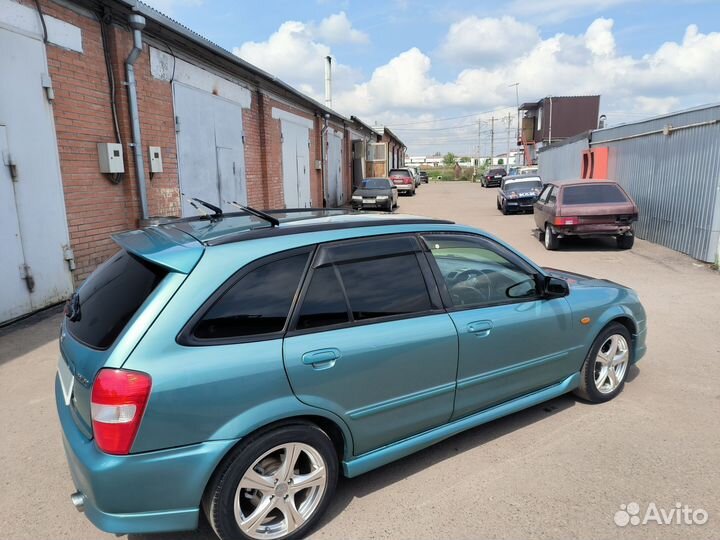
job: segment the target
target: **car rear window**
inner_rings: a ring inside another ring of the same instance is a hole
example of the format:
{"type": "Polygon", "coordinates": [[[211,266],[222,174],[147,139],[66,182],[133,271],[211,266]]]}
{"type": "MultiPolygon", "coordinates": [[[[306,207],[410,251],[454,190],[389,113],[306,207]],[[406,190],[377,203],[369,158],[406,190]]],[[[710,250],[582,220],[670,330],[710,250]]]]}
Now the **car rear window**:
{"type": "Polygon", "coordinates": [[[410,177],[411,175],[409,171],[408,170],[400,169],[391,169],[389,175],[392,176],[397,176],[410,177]]]}
{"type": "Polygon", "coordinates": [[[622,203],[628,202],[628,199],[624,193],[618,186],[610,184],[586,184],[588,185],[571,186],[565,187],[563,193],[563,205],[622,203]]]}
{"type": "Polygon", "coordinates": [[[506,171],[503,169],[491,169],[490,171],[489,169],[488,175],[501,175],[505,176],[506,175],[506,171]]]}
{"type": "Polygon", "coordinates": [[[202,340],[211,339],[222,339],[264,335],[279,332],[284,329],[287,317],[306,265],[308,252],[269,262],[250,271],[233,284],[205,314],[195,328],[193,333],[195,337],[202,340]]]}
{"type": "Polygon", "coordinates": [[[104,350],[110,347],[146,299],[167,274],[166,270],[137,257],[122,249],[105,263],[96,269],[80,288],[72,300],[67,319],[67,329],[76,339],[91,347],[104,350]]]}

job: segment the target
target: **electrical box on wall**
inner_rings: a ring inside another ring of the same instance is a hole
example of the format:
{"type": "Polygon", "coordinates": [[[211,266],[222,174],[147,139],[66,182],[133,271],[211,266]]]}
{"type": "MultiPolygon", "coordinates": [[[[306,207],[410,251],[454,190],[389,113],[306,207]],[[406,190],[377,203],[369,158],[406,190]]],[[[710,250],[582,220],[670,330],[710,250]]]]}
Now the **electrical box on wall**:
{"type": "Polygon", "coordinates": [[[320,160],[315,160],[315,170],[321,170],[322,168],[322,161],[320,160]]]}
{"type": "Polygon", "coordinates": [[[151,173],[159,173],[163,172],[162,158],[161,151],[161,147],[157,146],[149,146],[150,170],[151,173]]]}
{"type": "Polygon", "coordinates": [[[97,145],[99,158],[100,172],[105,173],[124,173],[124,167],[122,145],[117,143],[98,143],[97,145]]]}

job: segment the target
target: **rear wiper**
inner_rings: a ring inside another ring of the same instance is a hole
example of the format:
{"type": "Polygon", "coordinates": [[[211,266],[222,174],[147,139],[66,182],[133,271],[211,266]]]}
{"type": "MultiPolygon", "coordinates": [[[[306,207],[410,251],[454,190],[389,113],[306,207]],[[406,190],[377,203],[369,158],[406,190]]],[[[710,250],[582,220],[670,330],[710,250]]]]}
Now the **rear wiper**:
{"type": "Polygon", "coordinates": [[[271,215],[256,209],[246,206],[240,204],[235,201],[231,201],[228,203],[249,214],[253,215],[271,224],[272,227],[279,226],[280,224],[279,220],[271,215]]]}
{"type": "MultiPolygon", "coordinates": [[[[186,198],[187,202],[194,208],[212,221],[222,219],[223,215],[222,209],[212,204],[195,197],[186,198]],[[206,208],[210,209],[213,213],[212,215],[200,208],[198,204],[206,208]]],[[[185,197],[185,193],[181,193],[182,196],[185,197]]]]}

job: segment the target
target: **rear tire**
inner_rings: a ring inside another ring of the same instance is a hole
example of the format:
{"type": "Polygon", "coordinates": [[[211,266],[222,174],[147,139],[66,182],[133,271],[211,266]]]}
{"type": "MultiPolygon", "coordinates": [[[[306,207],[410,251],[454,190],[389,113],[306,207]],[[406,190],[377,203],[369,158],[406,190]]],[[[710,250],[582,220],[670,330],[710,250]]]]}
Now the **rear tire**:
{"type": "Polygon", "coordinates": [[[632,248],[634,244],[634,234],[625,235],[617,236],[616,239],[618,248],[623,250],[627,250],[632,248]]]}
{"type": "Polygon", "coordinates": [[[334,446],[327,434],[312,423],[293,423],[249,438],[245,443],[235,448],[221,464],[213,475],[203,498],[203,509],[212,528],[221,540],[260,540],[264,539],[293,540],[308,534],[324,513],[334,493],[338,475],[338,457],[334,446]],[[306,488],[293,488],[301,482],[309,484],[306,488]],[[263,505],[272,507],[271,511],[263,511],[263,505]],[[295,456],[291,463],[287,461],[289,454],[295,456]],[[263,490],[266,483],[267,491],[263,490]]]}
{"type": "Polygon", "coordinates": [[[547,250],[557,250],[559,246],[559,239],[556,233],[553,232],[552,227],[548,224],[546,224],[544,234],[544,245],[547,250]]]}
{"type": "Polygon", "coordinates": [[[599,403],[611,400],[621,392],[624,386],[627,373],[632,361],[632,345],[631,336],[627,328],[621,324],[616,322],[610,324],[603,329],[594,341],[588,353],[580,373],[581,377],[580,385],[574,392],[577,396],[594,403],[599,403]]]}

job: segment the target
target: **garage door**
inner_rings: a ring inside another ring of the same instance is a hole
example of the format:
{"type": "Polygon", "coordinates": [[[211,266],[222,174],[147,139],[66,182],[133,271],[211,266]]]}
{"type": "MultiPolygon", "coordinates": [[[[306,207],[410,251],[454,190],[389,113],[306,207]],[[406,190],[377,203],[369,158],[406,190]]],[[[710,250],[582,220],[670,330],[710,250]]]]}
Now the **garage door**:
{"type": "Polygon", "coordinates": [[[235,201],[241,204],[247,204],[247,196],[243,138],[242,106],[205,91],[175,82],[174,87],[175,112],[177,119],[178,166],[181,191],[185,196],[182,203],[183,215],[188,216],[196,215],[197,211],[188,204],[187,197],[197,197],[229,211],[238,210],[228,203],[235,201]]]}
{"type": "Polygon", "coordinates": [[[342,148],[342,133],[331,129],[328,135],[328,168],[326,182],[326,198],[327,206],[332,207],[339,207],[343,205],[345,201],[345,195],[343,187],[342,162],[343,161],[342,148]]]}
{"type": "Polygon", "coordinates": [[[0,323],[64,300],[72,293],[72,279],[67,260],[71,258],[52,109],[41,84],[41,79],[47,72],[44,43],[37,38],[0,28],[0,148],[0,227],[2,242],[2,254],[0,258],[0,323]]]}
{"type": "Polygon", "coordinates": [[[281,121],[283,189],[285,208],[307,208],[312,206],[312,201],[310,187],[310,161],[309,156],[310,130],[313,124],[311,120],[285,111],[277,108],[272,108],[272,117],[281,121]]]}

